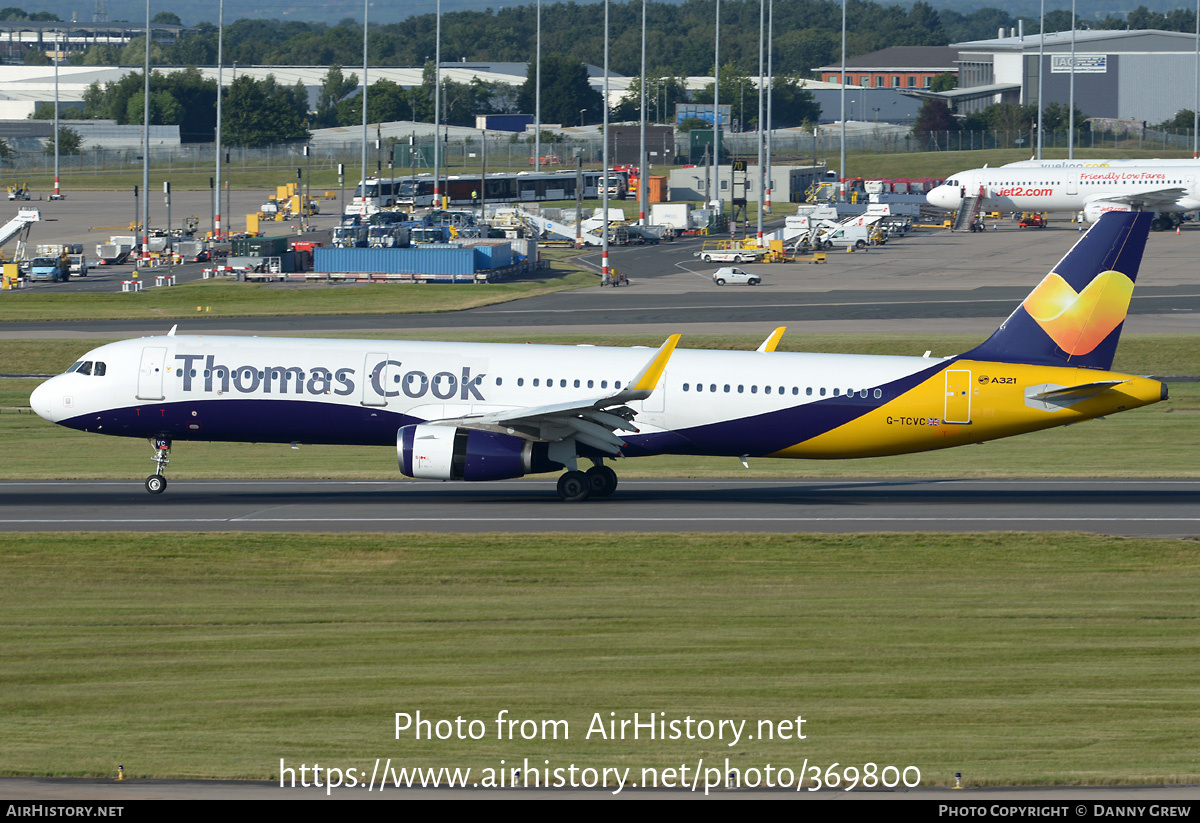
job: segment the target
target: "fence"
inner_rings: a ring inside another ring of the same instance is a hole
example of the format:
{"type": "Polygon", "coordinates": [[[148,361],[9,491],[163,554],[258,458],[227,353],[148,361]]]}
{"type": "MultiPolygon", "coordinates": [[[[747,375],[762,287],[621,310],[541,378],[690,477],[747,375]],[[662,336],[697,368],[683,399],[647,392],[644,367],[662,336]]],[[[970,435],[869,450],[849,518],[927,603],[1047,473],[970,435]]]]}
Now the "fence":
{"type": "MultiPolygon", "coordinates": [[[[1028,131],[937,132],[914,134],[901,127],[882,125],[876,129],[857,129],[847,134],[846,151],[858,153],[898,153],[1000,149],[1023,149],[1032,153],[1036,138],[1028,131]]],[[[303,157],[303,142],[277,144],[259,148],[223,147],[229,171],[293,170],[307,166],[314,172],[345,166],[346,185],[351,186],[359,180],[362,154],[360,141],[311,143],[312,158],[303,157]]],[[[1191,130],[1168,131],[1148,129],[1134,135],[1103,132],[1083,132],[1076,141],[1076,148],[1155,151],[1191,150],[1194,138],[1191,130]]],[[[808,162],[838,154],[841,136],[833,128],[819,133],[789,131],[772,134],[772,162],[808,162]]],[[[130,172],[142,169],[141,148],[105,148],[90,146],[77,155],[60,155],[62,175],[130,172]]],[[[213,143],[150,147],[150,162],[157,176],[165,172],[212,173],[216,157],[213,143]]],[[[432,142],[418,142],[413,151],[395,154],[407,162],[389,164],[392,144],[378,150],[372,138],[367,153],[368,175],[400,176],[413,169],[426,172],[432,165],[432,142]]],[[[519,138],[487,138],[488,169],[532,169],[534,144],[523,135],[519,138]]],[[[481,168],[484,146],[479,138],[451,138],[443,143],[442,166],[444,174],[477,173],[481,168]]],[[[587,165],[597,166],[602,160],[602,142],[597,138],[556,142],[542,141],[542,155],[557,157],[555,168],[571,168],[577,151],[587,165]]],[[[9,157],[0,159],[0,169],[6,175],[19,177],[53,174],[54,158],[39,149],[12,150],[9,157]]],[[[731,133],[723,138],[725,154],[753,159],[757,153],[756,133],[731,133]]],[[[1045,132],[1044,149],[1066,149],[1067,130],[1045,132]]],[[[687,133],[678,132],[675,137],[673,165],[687,157],[687,133]]],[[[408,149],[407,141],[394,144],[396,149],[408,149]]]]}

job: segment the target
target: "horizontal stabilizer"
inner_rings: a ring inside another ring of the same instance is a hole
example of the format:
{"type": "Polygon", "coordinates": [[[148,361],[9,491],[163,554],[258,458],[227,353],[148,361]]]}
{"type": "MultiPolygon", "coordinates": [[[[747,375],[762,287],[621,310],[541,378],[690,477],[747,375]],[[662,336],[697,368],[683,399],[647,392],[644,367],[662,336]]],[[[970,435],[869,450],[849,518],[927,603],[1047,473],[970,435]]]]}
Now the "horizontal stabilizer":
{"type": "Polygon", "coordinates": [[[1045,384],[1026,388],[1026,406],[1051,411],[1071,406],[1094,397],[1119,385],[1129,382],[1128,380],[1106,380],[1066,387],[1053,384],[1045,384]]]}

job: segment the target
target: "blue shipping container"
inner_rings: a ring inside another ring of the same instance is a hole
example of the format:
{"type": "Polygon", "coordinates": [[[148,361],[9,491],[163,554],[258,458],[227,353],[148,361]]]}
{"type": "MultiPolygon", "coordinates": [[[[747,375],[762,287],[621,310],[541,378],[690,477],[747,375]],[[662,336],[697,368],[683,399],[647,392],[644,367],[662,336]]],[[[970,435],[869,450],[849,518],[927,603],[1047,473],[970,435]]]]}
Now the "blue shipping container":
{"type": "Polygon", "coordinates": [[[473,247],[475,252],[475,266],[477,270],[485,270],[503,268],[512,265],[512,246],[507,243],[490,245],[478,245],[473,247]]]}
{"type": "Polygon", "coordinates": [[[455,275],[473,275],[475,271],[475,254],[472,248],[441,248],[437,249],[419,248],[394,249],[382,248],[319,248],[314,249],[314,271],[320,273],[438,274],[455,275]]]}

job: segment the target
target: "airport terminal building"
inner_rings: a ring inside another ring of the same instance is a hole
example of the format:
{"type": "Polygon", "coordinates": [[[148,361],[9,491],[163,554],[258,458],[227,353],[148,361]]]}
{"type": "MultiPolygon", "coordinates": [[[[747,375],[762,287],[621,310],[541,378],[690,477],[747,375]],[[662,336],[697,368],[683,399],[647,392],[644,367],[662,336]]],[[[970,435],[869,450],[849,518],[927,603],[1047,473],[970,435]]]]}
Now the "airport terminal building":
{"type": "MultiPolygon", "coordinates": [[[[1075,104],[1086,116],[1159,123],[1174,116],[1181,109],[1192,109],[1195,101],[1196,39],[1194,34],[1152,30],[1114,31],[1075,31],[1075,104]]],[[[1071,32],[1046,33],[1043,57],[1039,66],[1039,35],[1021,35],[952,44],[958,50],[959,88],[941,95],[964,113],[981,110],[992,103],[1005,102],[1036,105],[1040,70],[1045,102],[1066,104],[1070,98],[1071,58],[1071,32]]]]}

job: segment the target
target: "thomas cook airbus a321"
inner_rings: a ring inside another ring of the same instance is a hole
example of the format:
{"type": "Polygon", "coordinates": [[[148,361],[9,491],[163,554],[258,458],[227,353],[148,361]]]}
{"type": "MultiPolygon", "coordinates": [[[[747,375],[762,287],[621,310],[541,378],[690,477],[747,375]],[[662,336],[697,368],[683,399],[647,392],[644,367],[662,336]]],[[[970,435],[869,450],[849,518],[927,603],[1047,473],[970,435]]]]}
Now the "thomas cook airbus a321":
{"type": "Polygon", "coordinates": [[[825,459],[894,455],[975,443],[1087,420],[1166,399],[1166,385],[1152,379],[1110,371],[1152,218],[1150,213],[1105,213],[987,341],[965,354],[943,358],[775,352],[782,328],[754,352],[687,350],[672,335],[659,349],[355,340],[246,338],[171,334],[103,345],[37,388],[30,399],[33,410],[49,421],[82,431],[150,439],[158,469],[144,483],[152,494],[166,489],[163,467],[173,440],[379,445],[396,447],[400,472],[416,479],[483,481],[562,471],[557,490],[565,501],[612,495],[618,478],[605,459],[666,454],[825,459]]]}

